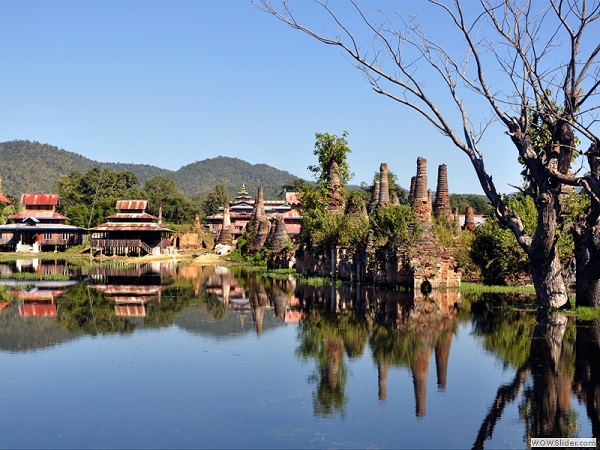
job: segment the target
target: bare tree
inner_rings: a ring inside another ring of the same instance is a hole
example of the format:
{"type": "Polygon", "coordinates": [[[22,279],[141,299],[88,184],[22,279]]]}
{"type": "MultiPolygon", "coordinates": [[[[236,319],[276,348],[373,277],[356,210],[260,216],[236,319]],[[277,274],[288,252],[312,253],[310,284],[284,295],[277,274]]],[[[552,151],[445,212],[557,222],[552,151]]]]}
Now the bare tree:
{"type": "Polygon", "coordinates": [[[292,9],[290,1],[250,0],[257,6],[293,28],[301,31],[326,44],[340,48],[363,73],[375,92],[390,98],[422,117],[467,155],[490,202],[502,225],[512,230],[519,244],[529,256],[532,276],[540,306],[559,307],[567,302],[567,293],[556,248],[557,226],[564,211],[560,199],[565,185],[583,186],[592,198],[592,207],[576,228],[579,245],[587,249],[590,257],[578,259],[578,275],[587,263],[586,273],[596,277],[585,285],[585,296],[578,290],[578,303],[600,304],[600,246],[600,240],[595,230],[600,223],[599,140],[595,132],[600,71],[597,59],[600,48],[598,44],[600,4],[596,1],[576,0],[551,0],[544,2],[529,0],[480,0],[464,6],[460,0],[429,0],[426,5],[446,18],[445,34],[454,36],[439,43],[428,34],[417,18],[364,9],[354,0],[350,0],[344,5],[318,0],[313,1],[333,28],[331,32],[316,32],[317,25],[305,26],[292,9]],[[518,215],[508,207],[484,165],[485,134],[497,131],[498,125],[507,133],[526,172],[523,190],[534,197],[538,211],[537,227],[532,236],[527,233],[518,215]],[[591,143],[586,153],[590,165],[587,175],[576,175],[572,170],[579,142],[591,143]],[[348,8],[358,20],[347,20],[348,8]]]}

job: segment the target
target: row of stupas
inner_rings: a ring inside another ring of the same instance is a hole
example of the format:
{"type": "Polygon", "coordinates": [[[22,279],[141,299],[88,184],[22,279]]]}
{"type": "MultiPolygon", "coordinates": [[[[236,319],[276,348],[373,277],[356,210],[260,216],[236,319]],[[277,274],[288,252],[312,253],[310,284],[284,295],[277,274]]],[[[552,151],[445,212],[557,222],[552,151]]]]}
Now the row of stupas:
{"type": "MultiPolygon", "coordinates": [[[[448,184],[448,172],[446,163],[438,166],[437,188],[435,192],[435,202],[433,198],[433,192],[428,188],[427,165],[427,160],[420,156],[417,160],[417,174],[411,178],[408,200],[414,208],[417,217],[422,224],[432,224],[432,218],[446,218],[450,222],[457,222],[459,218],[458,211],[452,211],[450,200],[448,184]]],[[[387,163],[381,163],[379,178],[375,183],[370,205],[386,206],[389,204],[396,205],[400,203],[396,192],[392,193],[390,203],[389,172],[387,163]]],[[[473,207],[466,207],[464,229],[473,231],[475,226],[473,207]]]]}

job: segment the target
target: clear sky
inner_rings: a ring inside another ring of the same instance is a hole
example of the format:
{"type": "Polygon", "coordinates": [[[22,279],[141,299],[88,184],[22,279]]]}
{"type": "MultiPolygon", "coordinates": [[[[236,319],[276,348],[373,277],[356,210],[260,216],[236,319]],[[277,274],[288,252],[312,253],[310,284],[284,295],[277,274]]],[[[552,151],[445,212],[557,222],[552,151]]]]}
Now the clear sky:
{"type": "MultiPolygon", "coordinates": [[[[0,0],[0,61],[0,141],[25,139],[49,144],[99,161],[149,164],[173,170],[193,162],[222,155],[239,158],[254,164],[265,163],[307,179],[313,178],[306,167],[317,162],[313,152],[316,132],[349,133],[349,163],[355,175],[351,183],[370,182],[384,161],[407,189],[419,155],[428,159],[430,187],[434,190],[438,164],[447,163],[451,193],[482,193],[468,159],[430,125],[396,103],[374,93],[359,71],[335,48],[323,44],[281,23],[245,0],[139,1],[10,1],[0,0]]],[[[519,171],[509,139],[500,134],[485,150],[488,168],[501,192],[514,191],[506,183],[519,184],[519,171]]],[[[423,2],[405,1],[402,8],[416,10],[423,2]]],[[[386,1],[387,6],[403,3],[386,1]]]]}

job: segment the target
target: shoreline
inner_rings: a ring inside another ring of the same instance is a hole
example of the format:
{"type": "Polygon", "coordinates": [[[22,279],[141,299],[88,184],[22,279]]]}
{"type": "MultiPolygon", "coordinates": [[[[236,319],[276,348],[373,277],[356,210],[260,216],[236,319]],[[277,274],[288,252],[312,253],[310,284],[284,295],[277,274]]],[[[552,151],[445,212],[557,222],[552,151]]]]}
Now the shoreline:
{"type": "Polygon", "coordinates": [[[71,260],[86,261],[102,263],[109,261],[120,261],[130,263],[139,263],[165,261],[173,260],[179,263],[186,262],[199,266],[217,264],[226,264],[231,263],[225,257],[214,253],[205,253],[199,254],[195,257],[193,252],[183,251],[175,255],[146,255],[137,257],[123,256],[112,256],[90,257],[89,252],[73,253],[75,252],[50,252],[28,253],[6,252],[0,252],[0,262],[5,261],[13,261],[19,259],[31,259],[54,260],[58,259],[71,260]]]}

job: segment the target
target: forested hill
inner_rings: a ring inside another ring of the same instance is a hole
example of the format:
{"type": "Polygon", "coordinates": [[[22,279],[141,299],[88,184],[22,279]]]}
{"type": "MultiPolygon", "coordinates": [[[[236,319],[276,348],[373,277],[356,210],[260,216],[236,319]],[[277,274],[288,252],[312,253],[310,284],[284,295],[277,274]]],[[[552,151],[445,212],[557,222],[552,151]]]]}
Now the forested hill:
{"type": "Polygon", "coordinates": [[[279,170],[264,164],[253,165],[239,159],[219,156],[215,158],[195,162],[173,171],[145,164],[130,164],[98,162],[75,153],[47,144],[23,140],[0,143],[0,171],[3,192],[19,198],[22,193],[57,193],[56,183],[61,177],[73,171],[85,172],[94,167],[119,171],[129,170],[136,174],[142,187],[146,180],[155,176],[160,176],[173,179],[185,195],[206,194],[218,184],[224,184],[231,195],[235,195],[244,183],[250,194],[254,195],[259,186],[263,186],[266,197],[275,198],[283,185],[292,181],[298,177],[287,172],[279,170]]]}

